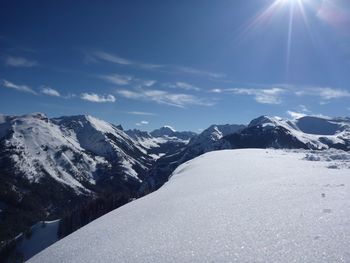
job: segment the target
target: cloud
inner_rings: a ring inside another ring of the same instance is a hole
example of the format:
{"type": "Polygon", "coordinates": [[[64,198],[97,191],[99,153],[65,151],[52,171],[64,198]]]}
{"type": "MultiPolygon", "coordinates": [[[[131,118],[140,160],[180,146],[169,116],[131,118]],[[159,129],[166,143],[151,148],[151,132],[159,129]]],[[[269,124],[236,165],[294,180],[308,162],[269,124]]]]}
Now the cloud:
{"type": "Polygon", "coordinates": [[[99,95],[95,93],[82,93],[80,97],[83,101],[84,100],[92,102],[101,103],[111,102],[111,103],[116,101],[116,99],[113,95],[109,95],[111,94],[105,96],[99,95]]]}
{"type": "Polygon", "coordinates": [[[152,69],[164,67],[163,65],[159,65],[146,63],[140,62],[135,61],[120,57],[120,56],[106,52],[102,51],[96,51],[94,52],[88,56],[90,61],[93,61],[100,60],[125,66],[133,66],[145,69],[152,69]]]}
{"type": "Polygon", "coordinates": [[[255,101],[262,104],[281,104],[282,102],[281,95],[285,93],[286,91],[285,89],[281,88],[268,88],[264,89],[248,88],[232,88],[228,89],[212,89],[211,92],[216,93],[228,93],[238,95],[246,95],[254,97],[255,101]]]}
{"type": "Polygon", "coordinates": [[[60,97],[61,95],[58,91],[52,88],[48,87],[44,87],[41,89],[41,93],[42,93],[49,96],[60,97]]]}
{"type": "Polygon", "coordinates": [[[156,115],[156,114],[148,112],[138,111],[130,111],[125,113],[132,115],[148,116],[152,116],[156,115]]]}
{"type": "Polygon", "coordinates": [[[118,85],[126,85],[130,84],[133,79],[133,77],[132,76],[116,74],[112,74],[110,75],[106,75],[100,76],[100,78],[111,83],[118,85]]]}
{"type": "Polygon", "coordinates": [[[280,96],[285,92],[285,90],[280,88],[260,89],[235,88],[237,89],[232,89],[233,94],[239,94],[253,96],[255,100],[259,103],[264,104],[281,104],[282,101],[280,96]]]}
{"type": "Polygon", "coordinates": [[[193,68],[189,67],[180,66],[176,66],[176,69],[180,72],[195,75],[199,75],[206,76],[212,78],[222,78],[226,76],[225,74],[221,73],[206,71],[193,68]]]}
{"type": "Polygon", "coordinates": [[[93,51],[95,52],[85,53],[85,61],[90,62],[97,62],[102,61],[117,64],[121,66],[129,66],[141,69],[150,70],[156,70],[164,72],[173,73],[178,73],[176,74],[183,73],[193,75],[203,76],[215,79],[217,79],[225,77],[225,74],[198,69],[190,67],[176,65],[156,64],[141,62],[121,57],[121,56],[107,52],[103,51],[93,51]]]}
{"type": "Polygon", "coordinates": [[[216,88],[216,89],[209,90],[211,91],[209,92],[216,93],[221,93],[224,91],[221,89],[216,88]]]}
{"type": "Polygon", "coordinates": [[[38,65],[39,64],[35,61],[26,59],[27,58],[19,57],[7,56],[5,59],[5,65],[13,67],[33,67],[38,65]]]}
{"type": "Polygon", "coordinates": [[[311,111],[304,105],[299,105],[299,107],[302,112],[308,113],[311,111]]]}
{"type": "Polygon", "coordinates": [[[153,80],[143,80],[141,81],[143,86],[150,87],[154,85],[157,81],[153,80]]]}
{"type": "Polygon", "coordinates": [[[134,77],[129,75],[114,74],[110,74],[108,75],[100,75],[99,78],[111,83],[118,85],[130,85],[132,84],[140,86],[150,87],[154,85],[157,81],[153,80],[147,80],[135,78],[134,77]]]}
{"type": "Polygon", "coordinates": [[[123,65],[131,65],[135,63],[127,59],[125,59],[116,55],[101,51],[97,51],[93,53],[93,55],[95,58],[109,62],[118,64],[123,65]]]}
{"type": "Polygon", "coordinates": [[[165,84],[165,86],[167,86],[171,88],[176,88],[185,90],[189,90],[200,91],[200,88],[197,87],[191,84],[184,82],[178,82],[170,84],[165,84]]]}
{"type": "Polygon", "coordinates": [[[324,100],[329,100],[343,98],[350,97],[350,92],[346,90],[333,88],[327,87],[311,87],[300,90],[298,90],[294,93],[298,96],[314,96],[319,97],[324,100]]]}
{"type": "Polygon", "coordinates": [[[183,108],[189,105],[211,106],[215,104],[192,95],[184,94],[170,93],[166,91],[158,90],[147,90],[139,89],[135,91],[125,90],[118,90],[117,93],[122,96],[126,98],[131,99],[145,101],[152,101],[160,104],[164,104],[172,106],[179,107],[183,108]]]}
{"type": "Polygon", "coordinates": [[[294,119],[298,119],[305,116],[307,115],[304,113],[297,112],[291,111],[287,111],[288,116],[289,115],[294,119]]]}
{"type": "Polygon", "coordinates": [[[142,126],[147,125],[150,123],[147,121],[143,121],[145,120],[142,121],[135,124],[137,126],[142,126]]]}
{"type": "Polygon", "coordinates": [[[30,93],[36,95],[38,94],[32,89],[29,86],[25,85],[18,85],[6,80],[2,80],[2,85],[3,87],[13,89],[18,91],[30,93]]]}

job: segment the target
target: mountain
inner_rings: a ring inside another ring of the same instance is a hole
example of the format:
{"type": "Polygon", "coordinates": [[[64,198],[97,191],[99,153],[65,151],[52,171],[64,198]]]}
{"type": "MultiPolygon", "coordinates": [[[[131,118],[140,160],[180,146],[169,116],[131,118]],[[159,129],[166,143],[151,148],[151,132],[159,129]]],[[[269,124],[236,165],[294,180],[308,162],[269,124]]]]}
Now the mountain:
{"type": "MultiPolygon", "coordinates": [[[[19,116],[0,116],[0,198],[1,210],[0,241],[11,237],[40,220],[48,220],[60,218],[64,212],[73,209],[87,200],[91,200],[102,194],[111,193],[125,196],[129,198],[137,197],[139,189],[143,181],[147,179],[149,170],[155,162],[154,152],[162,145],[167,144],[167,140],[153,140],[158,145],[152,145],[145,141],[140,141],[130,136],[122,130],[121,126],[116,126],[90,116],[71,116],[49,119],[42,113],[19,116]]],[[[176,147],[184,147],[184,141],[167,145],[174,151],[176,147]]]]}
{"type": "Polygon", "coordinates": [[[243,125],[234,125],[227,124],[225,125],[213,125],[205,130],[200,134],[192,139],[187,146],[187,152],[190,152],[197,156],[203,153],[211,151],[216,149],[216,143],[220,141],[224,137],[228,135],[238,133],[243,130],[247,126],[243,125]]]}
{"type": "Polygon", "coordinates": [[[175,138],[183,140],[189,140],[195,136],[196,136],[196,133],[188,131],[185,131],[179,132],[173,129],[172,127],[168,126],[164,126],[159,129],[157,129],[151,132],[150,134],[154,137],[160,138],[158,137],[167,138],[175,138]]]}
{"type": "Polygon", "coordinates": [[[285,120],[278,117],[261,116],[251,121],[248,126],[240,125],[212,125],[197,136],[193,137],[185,147],[172,155],[165,156],[159,159],[150,171],[150,175],[144,183],[150,185],[154,188],[160,187],[163,183],[167,181],[170,174],[180,165],[204,153],[217,150],[232,149],[257,148],[296,149],[325,150],[332,148],[348,151],[350,148],[350,118],[327,118],[323,117],[307,116],[294,120],[285,120]]]}
{"type": "Polygon", "coordinates": [[[71,116],[49,119],[42,113],[19,116],[0,115],[0,241],[11,238],[21,232],[30,231],[29,227],[39,221],[61,218],[60,228],[61,238],[105,213],[134,199],[156,190],[162,186],[177,167],[198,156],[211,151],[230,149],[261,148],[322,150],[335,149],[350,151],[350,118],[329,118],[313,116],[307,116],[294,120],[286,120],[276,117],[262,116],[253,120],[247,125],[213,125],[198,135],[190,132],[178,132],[167,125],[150,133],[138,130],[123,130],[121,125],[116,126],[88,115],[71,116]]]}
{"type": "Polygon", "coordinates": [[[130,130],[125,131],[137,144],[146,149],[149,156],[156,160],[164,156],[171,155],[178,151],[180,149],[184,147],[188,143],[190,138],[194,137],[197,134],[190,132],[176,132],[170,126],[165,126],[150,133],[142,131],[136,129],[130,130]]]}
{"type": "Polygon", "coordinates": [[[223,142],[229,143],[229,148],[233,149],[240,148],[298,148],[319,150],[333,148],[345,150],[350,150],[350,119],[346,118],[324,118],[311,116],[307,116],[294,120],[285,120],[275,117],[262,116],[251,121],[247,128],[238,133],[229,135],[223,138],[223,142]]]}
{"type": "Polygon", "coordinates": [[[210,152],[183,164],[176,169],[167,183],[157,191],[147,196],[134,201],[98,219],[56,243],[32,258],[29,263],[44,262],[153,262],[336,262],[349,262],[350,208],[350,199],[349,154],[342,151],[329,150],[321,152],[295,150],[291,151],[266,149],[242,149],[210,152]]]}
{"type": "Polygon", "coordinates": [[[187,144],[182,148],[177,149],[173,154],[169,154],[159,159],[149,173],[150,175],[148,179],[142,184],[146,189],[150,188],[155,189],[159,188],[168,178],[171,173],[179,165],[204,153],[221,148],[222,148],[222,138],[230,134],[239,132],[247,126],[243,125],[231,125],[227,124],[225,125],[213,125],[208,128],[198,135],[192,137],[188,144],[187,144]]]}

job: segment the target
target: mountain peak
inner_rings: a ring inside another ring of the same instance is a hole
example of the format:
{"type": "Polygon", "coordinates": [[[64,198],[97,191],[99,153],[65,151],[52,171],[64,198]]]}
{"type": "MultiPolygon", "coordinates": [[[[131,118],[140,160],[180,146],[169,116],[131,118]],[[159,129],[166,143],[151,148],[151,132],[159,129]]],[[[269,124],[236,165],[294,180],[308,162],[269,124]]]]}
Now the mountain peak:
{"type": "Polygon", "coordinates": [[[156,137],[173,136],[176,131],[170,126],[164,126],[151,132],[151,135],[155,137],[156,137]]]}
{"type": "Polygon", "coordinates": [[[250,127],[262,125],[268,123],[277,124],[275,123],[281,120],[277,118],[265,115],[263,115],[259,117],[255,119],[254,119],[249,123],[248,127],[250,127]]]}
{"type": "Polygon", "coordinates": [[[176,132],[176,130],[172,127],[168,125],[164,125],[161,129],[171,130],[172,132],[176,132]]]}

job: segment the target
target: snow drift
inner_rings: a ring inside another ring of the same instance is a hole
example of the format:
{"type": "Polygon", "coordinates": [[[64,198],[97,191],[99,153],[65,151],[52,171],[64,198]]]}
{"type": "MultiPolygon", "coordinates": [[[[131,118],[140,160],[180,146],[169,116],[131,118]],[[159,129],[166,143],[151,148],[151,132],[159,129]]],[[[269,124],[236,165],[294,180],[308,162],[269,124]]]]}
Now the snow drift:
{"type": "MultiPolygon", "coordinates": [[[[34,257],[28,262],[233,262],[350,262],[350,182],[348,158],[337,159],[334,152],[330,153],[333,158],[327,158],[324,151],[320,158],[309,158],[308,152],[301,151],[263,150],[251,149],[249,150],[230,150],[207,153],[178,167],[168,182],[156,192],[135,201],[100,218],[53,245],[34,257]],[[337,164],[337,169],[329,169],[330,163],[337,164]]],[[[319,154],[314,150],[313,156],[319,154]]]]}

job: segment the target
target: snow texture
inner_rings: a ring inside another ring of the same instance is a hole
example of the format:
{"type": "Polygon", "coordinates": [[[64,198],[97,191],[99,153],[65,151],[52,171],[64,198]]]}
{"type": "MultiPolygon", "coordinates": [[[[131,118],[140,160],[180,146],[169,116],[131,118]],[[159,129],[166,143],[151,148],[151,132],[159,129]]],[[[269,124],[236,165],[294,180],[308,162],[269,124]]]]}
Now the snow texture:
{"type": "MultiPolygon", "coordinates": [[[[350,262],[350,174],[348,168],[328,169],[328,163],[319,152],[250,149],[248,150],[228,150],[207,153],[179,166],[165,185],[157,191],[111,212],[56,243],[31,259],[29,262],[195,262],[350,262]],[[308,161],[307,154],[321,157],[316,161],[308,161]]],[[[337,158],[333,158],[332,162],[338,163],[337,158]]]]}

